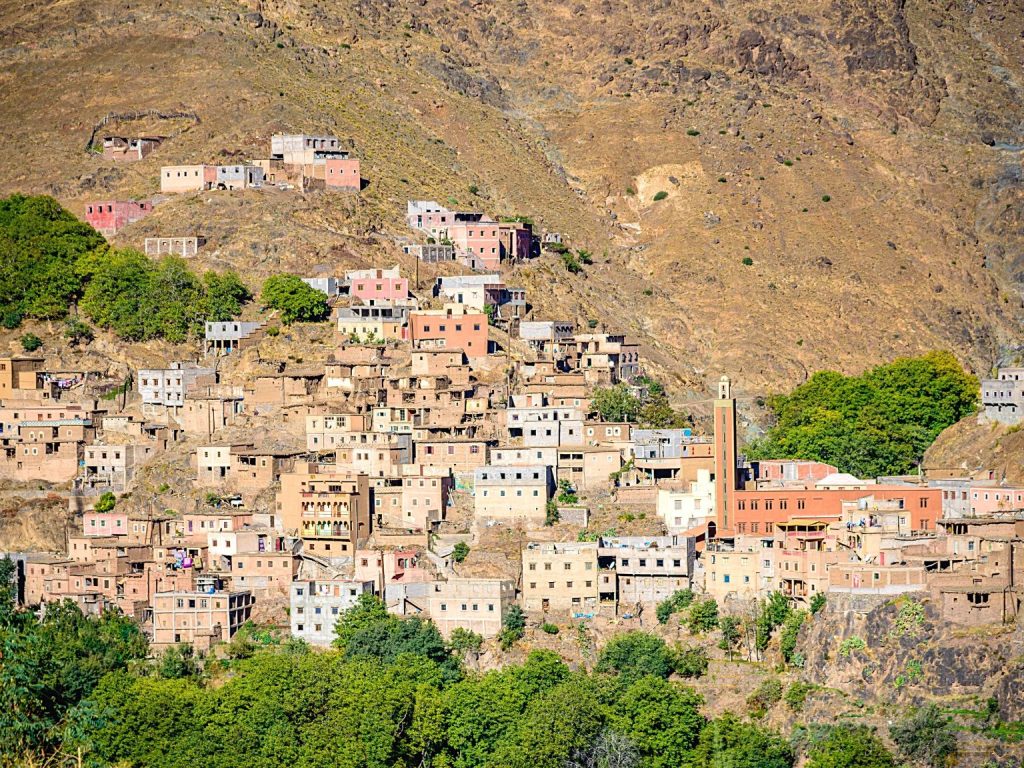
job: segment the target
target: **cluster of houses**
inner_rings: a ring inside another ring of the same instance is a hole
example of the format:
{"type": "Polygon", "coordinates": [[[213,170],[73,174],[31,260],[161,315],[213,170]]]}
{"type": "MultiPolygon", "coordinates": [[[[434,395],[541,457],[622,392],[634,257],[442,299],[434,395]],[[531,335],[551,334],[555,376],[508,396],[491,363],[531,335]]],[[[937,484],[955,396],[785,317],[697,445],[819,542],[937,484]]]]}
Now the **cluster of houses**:
{"type": "MultiPolygon", "coordinates": [[[[819,462],[788,460],[749,461],[738,451],[736,403],[728,377],[719,381],[711,436],[602,420],[590,401],[595,388],[623,384],[642,394],[640,346],[622,334],[579,330],[573,321],[532,318],[524,290],[505,285],[500,266],[529,256],[534,242],[529,226],[415,200],[408,205],[408,223],[429,242],[406,246],[425,260],[456,260],[483,272],[441,277],[420,296],[397,267],[304,278],[334,306],[335,349],[318,361],[256,359],[243,368],[230,364],[267,335],[268,322],[207,322],[203,358],[135,372],[129,393],[89,372],[47,370],[41,357],[0,358],[0,477],[63,485],[76,522],[61,553],[16,553],[19,597],[29,607],[69,598],[91,613],[115,606],[138,620],[158,647],[181,642],[205,646],[228,639],[250,618],[289,624],[292,634],[319,646],[331,643],[335,619],[368,591],[381,596],[393,614],[430,616],[446,636],[457,626],[493,637],[514,602],[535,616],[632,617],[684,587],[711,595],[730,613],[779,590],[797,604],[809,604],[817,594],[850,595],[858,606],[904,593],[928,594],[951,623],[980,624],[1017,620],[1024,592],[1024,488],[1009,487],[994,478],[947,476],[858,479],[819,462]],[[520,531],[521,556],[498,573],[462,577],[452,563],[455,541],[480,546],[483,532],[496,527],[520,531]],[[163,458],[189,455],[189,476],[165,476],[178,508],[131,498],[144,478],[150,491],[163,477],[163,458]],[[653,520],[650,535],[593,534],[590,522],[598,508],[653,520]],[[492,329],[497,323],[509,331],[499,351],[492,329]]],[[[261,177],[326,179],[348,159],[332,137],[278,136],[261,177]]],[[[982,387],[986,414],[1005,423],[1021,372],[1013,368],[982,387]]]]}
{"type": "MultiPolygon", "coordinates": [[[[184,194],[210,190],[235,190],[258,189],[268,185],[312,191],[358,192],[362,186],[359,159],[354,156],[352,146],[334,136],[314,136],[303,134],[276,134],[271,137],[270,157],[251,161],[220,165],[202,164],[164,166],[160,169],[160,191],[162,195],[184,194]]],[[[153,210],[154,200],[99,200],[86,203],[84,219],[105,237],[113,236],[126,226],[145,217],[153,210]]],[[[102,154],[104,159],[119,162],[142,160],[160,145],[162,137],[109,137],[103,139],[102,154]]],[[[169,242],[153,245],[154,253],[175,253],[186,256],[195,254],[178,251],[187,246],[173,241],[187,238],[162,238],[169,242]]]]}

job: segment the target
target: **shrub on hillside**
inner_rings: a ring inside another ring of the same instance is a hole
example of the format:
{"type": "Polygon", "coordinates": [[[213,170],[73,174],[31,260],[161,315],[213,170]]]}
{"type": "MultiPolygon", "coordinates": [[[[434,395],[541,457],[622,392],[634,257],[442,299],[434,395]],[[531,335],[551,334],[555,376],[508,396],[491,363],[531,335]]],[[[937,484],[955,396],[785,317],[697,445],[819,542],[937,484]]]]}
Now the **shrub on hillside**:
{"type": "Polygon", "coordinates": [[[42,340],[36,334],[30,333],[26,333],[20,337],[20,343],[24,351],[31,352],[38,350],[43,344],[42,340]]]}

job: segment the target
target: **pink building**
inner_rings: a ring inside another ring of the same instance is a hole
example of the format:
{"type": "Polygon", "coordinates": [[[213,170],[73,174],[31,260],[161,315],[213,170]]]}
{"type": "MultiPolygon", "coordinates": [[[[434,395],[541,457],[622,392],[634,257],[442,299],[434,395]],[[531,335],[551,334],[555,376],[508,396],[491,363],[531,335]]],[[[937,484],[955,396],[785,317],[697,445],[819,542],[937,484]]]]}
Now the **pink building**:
{"type": "Polygon", "coordinates": [[[329,189],[334,189],[358,192],[361,186],[360,160],[352,158],[326,158],[325,163],[325,186],[329,189]]]}
{"type": "Polygon", "coordinates": [[[393,270],[363,270],[351,279],[350,296],[360,300],[367,304],[388,303],[396,302],[408,299],[409,289],[408,279],[399,276],[397,268],[393,270]]]}
{"type": "Polygon", "coordinates": [[[972,483],[969,490],[970,509],[972,514],[985,516],[1000,512],[1006,512],[1024,509],[1024,487],[1005,487],[972,483]]]}
{"type": "Polygon", "coordinates": [[[448,236],[454,245],[458,254],[475,268],[486,270],[495,269],[500,266],[503,246],[498,223],[493,221],[480,221],[476,222],[460,222],[448,226],[448,236]]]}
{"type": "Polygon", "coordinates": [[[110,536],[127,536],[129,531],[128,514],[124,511],[119,511],[115,509],[108,512],[97,512],[93,510],[86,511],[83,516],[83,532],[85,536],[105,537],[110,536]]]}
{"type": "Polygon", "coordinates": [[[120,201],[113,200],[86,203],[85,220],[96,230],[105,236],[112,236],[124,227],[147,216],[153,209],[152,201],[120,201]]]}

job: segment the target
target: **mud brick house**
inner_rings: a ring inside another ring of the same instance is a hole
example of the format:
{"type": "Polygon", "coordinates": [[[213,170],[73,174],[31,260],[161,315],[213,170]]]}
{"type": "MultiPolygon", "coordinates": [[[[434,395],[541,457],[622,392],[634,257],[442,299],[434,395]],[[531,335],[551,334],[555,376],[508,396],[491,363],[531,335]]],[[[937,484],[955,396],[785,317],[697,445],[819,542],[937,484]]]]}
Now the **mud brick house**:
{"type": "Polygon", "coordinates": [[[235,351],[241,351],[256,344],[265,335],[266,323],[262,322],[245,322],[236,320],[223,322],[205,322],[205,354],[225,355],[235,351]]]}
{"type": "Polygon", "coordinates": [[[484,466],[476,469],[474,479],[474,513],[477,519],[499,520],[509,522],[522,521],[532,524],[543,524],[546,516],[546,507],[554,484],[550,467],[544,465],[524,466],[484,466]]]}
{"type": "Polygon", "coordinates": [[[189,362],[172,362],[168,368],[160,369],[139,369],[137,389],[142,399],[144,413],[155,415],[177,415],[184,404],[186,392],[196,384],[216,384],[216,370],[211,367],[203,367],[189,362]]]}
{"type": "Polygon", "coordinates": [[[453,578],[443,582],[433,582],[428,600],[428,613],[444,637],[448,638],[456,627],[465,628],[487,638],[496,637],[502,627],[502,619],[508,607],[515,603],[516,593],[514,582],[510,580],[486,578],[453,578]]]}
{"type": "Polygon", "coordinates": [[[302,537],[305,553],[328,559],[352,557],[355,551],[371,533],[372,496],[368,475],[342,468],[338,465],[307,465],[281,475],[281,486],[277,496],[277,512],[284,530],[302,537]]]}
{"type": "Polygon", "coordinates": [[[119,162],[130,162],[142,160],[160,146],[165,137],[155,136],[131,137],[108,136],[103,138],[102,145],[102,156],[104,160],[119,162]]]}
{"type": "Polygon", "coordinates": [[[147,201],[104,200],[87,203],[85,207],[85,221],[107,238],[114,235],[130,224],[140,220],[150,214],[153,209],[153,202],[147,201]]]}
{"type": "Polygon", "coordinates": [[[415,348],[430,348],[461,349],[469,359],[478,359],[486,356],[489,350],[488,331],[488,317],[483,313],[469,313],[462,305],[446,304],[443,310],[423,310],[412,312],[409,317],[410,337],[415,348]]]}
{"type": "Polygon", "coordinates": [[[579,543],[529,543],[522,553],[523,574],[522,579],[522,600],[525,611],[545,611],[570,612],[573,617],[596,614],[599,603],[599,591],[598,542],[583,542],[579,543]]]}
{"type": "Polygon", "coordinates": [[[996,378],[981,380],[981,395],[985,419],[1009,425],[1019,424],[1024,417],[1024,368],[999,368],[996,378]]]}
{"type": "Polygon", "coordinates": [[[405,302],[409,297],[409,286],[408,279],[401,277],[400,268],[396,266],[390,269],[380,269],[358,270],[346,272],[345,279],[349,286],[349,296],[354,299],[366,305],[389,305],[405,302]]]}
{"type": "Polygon", "coordinates": [[[180,643],[189,643],[201,650],[207,650],[215,642],[227,642],[250,617],[256,600],[249,591],[237,591],[191,592],[158,592],[153,598],[153,645],[159,648],[180,643]]]}
{"type": "Polygon", "coordinates": [[[612,571],[616,579],[616,593],[615,598],[620,605],[627,606],[655,603],[670,597],[676,591],[690,587],[696,555],[695,541],[693,537],[679,536],[663,536],[653,537],[602,537],[599,542],[598,560],[601,571],[612,571]]]}

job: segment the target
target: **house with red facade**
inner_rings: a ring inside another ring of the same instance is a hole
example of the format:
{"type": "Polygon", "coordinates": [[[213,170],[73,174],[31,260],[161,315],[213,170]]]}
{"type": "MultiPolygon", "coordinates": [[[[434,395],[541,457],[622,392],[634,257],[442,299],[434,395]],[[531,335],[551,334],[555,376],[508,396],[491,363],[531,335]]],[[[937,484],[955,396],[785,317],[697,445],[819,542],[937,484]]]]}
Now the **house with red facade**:
{"type": "Polygon", "coordinates": [[[105,200],[87,203],[85,207],[85,220],[95,229],[106,237],[113,236],[124,227],[149,215],[153,209],[153,204],[150,200],[136,201],[105,200]]]}

